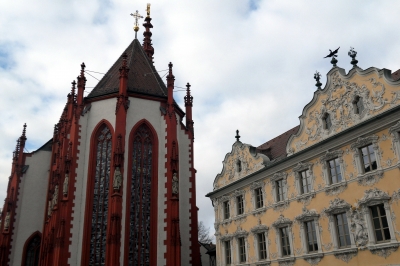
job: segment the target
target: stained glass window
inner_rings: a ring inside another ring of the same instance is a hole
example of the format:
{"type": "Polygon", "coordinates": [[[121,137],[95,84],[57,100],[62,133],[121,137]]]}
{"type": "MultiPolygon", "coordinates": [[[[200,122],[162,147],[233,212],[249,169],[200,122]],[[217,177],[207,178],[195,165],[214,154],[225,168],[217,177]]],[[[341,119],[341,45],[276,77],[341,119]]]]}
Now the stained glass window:
{"type": "Polygon", "coordinates": [[[36,235],[33,239],[31,239],[27,247],[26,252],[25,266],[37,266],[39,261],[40,244],[41,240],[40,236],[36,235]]]}
{"type": "Polygon", "coordinates": [[[152,159],[153,149],[152,136],[149,128],[143,123],[134,134],[132,154],[132,168],[131,185],[130,214],[129,249],[129,265],[145,266],[150,265],[150,227],[151,193],[152,171],[152,159]]]}
{"type": "Polygon", "coordinates": [[[109,129],[105,125],[104,127],[97,136],[96,151],[96,162],[94,184],[91,229],[90,252],[90,265],[105,265],[106,243],[107,224],[108,206],[109,183],[110,179],[110,165],[112,150],[112,136],[109,129]]]}

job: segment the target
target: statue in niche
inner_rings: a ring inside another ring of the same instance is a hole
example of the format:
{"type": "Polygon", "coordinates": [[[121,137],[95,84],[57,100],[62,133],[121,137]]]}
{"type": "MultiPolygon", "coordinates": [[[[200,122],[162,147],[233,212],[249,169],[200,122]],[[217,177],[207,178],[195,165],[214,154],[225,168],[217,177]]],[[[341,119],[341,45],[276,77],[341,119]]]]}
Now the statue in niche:
{"type": "Polygon", "coordinates": [[[58,188],[58,184],[57,186],[56,184],[55,189],[53,196],[53,200],[52,205],[53,207],[57,205],[58,203],[58,195],[59,193],[58,188]]]}
{"type": "Polygon", "coordinates": [[[113,187],[115,190],[119,190],[122,184],[122,175],[120,169],[120,167],[116,167],[114,172],[113,187]]]}
{"type": "Polygon", "coordinates": [[[4,228],[6,230],[8,230],[10,223],[10,212],[7,212],[5,219],[4,228]]]}
{"type": "Polygon", "coordinates": [[[69,174],[67,173],[66,172],[63,184],[63,193],[64,197],[67,197],[68,193],[69,178],[69,174]]]}
{"type": "Polygon", "coordinates": [[[172,193],[177,195],[179,192],[179,182],[176,171],[173,175],[172,180],[172,193]]]}

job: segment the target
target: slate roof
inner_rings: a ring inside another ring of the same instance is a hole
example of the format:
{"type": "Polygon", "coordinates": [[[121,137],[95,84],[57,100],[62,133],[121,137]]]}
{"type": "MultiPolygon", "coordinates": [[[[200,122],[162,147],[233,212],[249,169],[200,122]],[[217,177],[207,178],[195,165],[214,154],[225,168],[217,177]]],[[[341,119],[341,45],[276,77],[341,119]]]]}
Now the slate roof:
{"type": "Polygon", "coordinates": [[[392,79],[395,81],[399,80],[400,78],[400,69],[392,73],[392,79]]]}
{"type": "Polygon", "coordinates": [[[268,156],[270,160],[285,158],[287,155],[286,150],[286,146],[289,139],[291,135],[296,134],[300,126],[297,126],[276,137],[257,147],[257,151],[268,156]]]}
{"type": "Polygon", "coordinates": [[[122,56],[125,52],[127,56],[128,67],[131,69],[128,74],[128,92],[133,92],[155,96],[167,97],[167,89],[159,74],[154,67],[151,61],[145,53],[141,45],[137,39],[134,39],[126,49],[119,57],[113,65],[89,94],[86,98],[93,98],[110,94],[118,93],[119,89],[119,69],[122,65],[122,56]]]}

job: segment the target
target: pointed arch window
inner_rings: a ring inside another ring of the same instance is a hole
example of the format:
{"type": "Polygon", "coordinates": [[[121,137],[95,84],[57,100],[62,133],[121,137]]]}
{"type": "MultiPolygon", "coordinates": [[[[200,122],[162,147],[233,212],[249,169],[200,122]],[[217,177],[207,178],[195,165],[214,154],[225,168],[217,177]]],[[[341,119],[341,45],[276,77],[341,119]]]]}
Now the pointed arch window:
{"type": "Polygon", "coordinates": [[[149,128],[146,124],[142,124],[133,135],[132,150],[131,158],[132,162],[131,167],[131,184],[130,191],[131,191],[129,215],[130,220],[129,229],[129,252],[128,257],[129,265],[150,265],[150,234],[151,208],[153,203],[151,201],[151,192],[153,172],[152,170],[153,162],[153,150],[154,148],[153,137],[149,128]]]}
{"type": "Polygon", "coordinates": [[[112,136],[110,130],[107,126],[103,126],[96,138],[96,145],[95,156],[96,154],[95,170],[93,188],[93,196],[92,215],[91,224],[90,247],[90,265],[105,265],[107,223],[108,207],[109,182],[110,180],[110,168],[112,148],[112,136]]]}
{"type": "Polygon", "coordinates": [[[25,260],[23,265],[26,266],[37,266],[39,263],[39,255],[40,249],[41,237],[38,235],[37,235],[31,239],[30,240],[26,247],[25,260]]]}

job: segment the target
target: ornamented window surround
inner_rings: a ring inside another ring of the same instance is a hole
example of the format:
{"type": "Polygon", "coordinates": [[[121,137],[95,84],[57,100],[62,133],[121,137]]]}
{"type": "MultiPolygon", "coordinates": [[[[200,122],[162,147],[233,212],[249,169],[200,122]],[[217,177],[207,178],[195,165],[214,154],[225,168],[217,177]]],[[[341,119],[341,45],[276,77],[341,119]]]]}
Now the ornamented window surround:
{"type": "MultiPolygon", "coordinates": [[[[355,243],[354,235],[350,233],[350,237],[351,247],[349,248],[339,248],[338,240],[334,218],[334,214],[346,213],[348,227],[351,225],[351,205],[345,201],[339,198],[334,198],[336,199],[330,201],[330,207],[324,210],[325,214],[328,216],[329,222],[329,227],[332,239],[334,256],[338,259],[340,259],[347,262],[357,254],[358,250],[355,243]]],[[[350,231],[350,226],[349,229],[350,231]]]]}
{"type": "Polygon", "coordinates": [[[255,226],[250,230],[253,236],[254,240],[253,242],[256,253],[257,260],[260,261],[270,263],[269,245],[268,236],[269,227],[265,225],[261,224],[259,224],[255,226]],[[259,251],[258,234],[262,234],[260,233],[264,234],[266,242],[266,247],[267,259],[261,260],[259,256],[260,252],[259,251]]]}
{"type": "Polygon", "coordinates": [[[313,164],[311,163],[305,163],[299,162],[293,169],[295,176],[295,184],[296,190],[298,194],[297,197],[297,201],[308,201],[312,198],[314,198],[316,194],[315,192],[314,185],[315,177],[313,171],[313,164]],[[311,187],[311,191],[307,193],[302,193],[301,188],[302,184],[301,183],[301,172],[308,170],[310,173],[311,187]]]}
{"type": "Polygon", "coordinates": [[[389,132],[392,137],[392,140],[393,150],[396,155],[398,159],[398,166],[400,169],[400,121],[398,121],[394,126],[390,127],[389,132]]]}
{"type": "Polygon", "coordinates": [[[315,257],[316,258],[322,258],[323,254],[321,242],[321,238],[319,230],[319,219],[320,215],[314,210],[308,210],[304,207],[302,210],[302,214],[299,215],[295,217],[296,222],[300,225],[300,229],[301,239],[303,250],[309,254],[308,258],[310,259],[315,257]],[[308,253],[307,241],[306,230],[303,223],[314,220],[317,239],[318,247],[318,252],[310,253],[308,253]],[[312,256],[315,255],[317,256],[312,256]]]}
{"type": "Polygon", "coordinates": [[[358,116],[359,119],[362,119],[368,111],[366,107],[365,101],[363,97],[357,94],[354,94],[352,103],[353,111],[354,115],[358,116]],[[359,100],[361,100],[363,104],[364,108],[361,112],[361,113],[356,112],[357,109],[358,111],[358,107],[356,105],[359,100]]]}
{"type": "Polygon", "coordinates": [[[274,201],[273,206],[274,209],[276,209],[283,205],[288,205],[289,203],[288,197],[287,192],[288,194],[287,187],[287,173],[283,172],[277,172],[279,173],[275,173],[270,179],[270,180],[272,187],[272,192],[274,201]],[[283,180],[285,195],[286,193],[286,199],[284,200],[279,201],[277,200],[276,181],[280,181],[278,180],[283,180]]]}
{"type": "Polygon", "coordinates": [[[219,242],[221,247],[223,260],[224,261],[224,265],[226,265],[226,257],[225,242],[228,242],[228,240],[230,245],[231,259],[231,264],[234,264],[233,255],[232,257],[233,249],[232,238],[233,238],[232,234],[227,234],[220,237],[220,241],[219,242]]]}
{"type": "Polygon", "coordinates": [[[374,184],[379,181],[379,180],[383,175],[380,159],[380,154],[379,150],[378,141],[379,137],[375,135],[362,138],[358,138],[355,143],[351,144],[351,148],[353,151],[353,155],[356,165],[358,173],[357,180],[360,185],[370,185],[374,184]],[[360,148],[372,144],[374,149],[374,153],[376,160],[377,165],[377,169],[370,172],[364,173],[364,170],[362,168],[362,158],[360,148]]]}
{"type": "Polygon", "coordinates": [[[246,201],[245,197],[246,191],[244,190],[235,190],[231,196],[231,200],[232,199],[234,203],[233,206],[235,211],[232,213],[231,211],[231,216],[234,214],[234,217],[245,216],[246,216],[246,201]],[[242,196],[243,202],[243,212],[240,216],[238,213],[238,207],[237,198],[238,196],[242,196]]]}
{"type": "Polygon", "coordinates": [[[250,188],[252,201],[253,209],[252,213],[255,214],[257,214],[261,212],[265,212],[266,211],[266,207],[265,205],[266,201],[266,197],[265,184],[263,181],[256,181],[251,184],[250,188]],[[261,188],[262,193],[263,203],[264,206],[260,208],[256,208],[256,195],[255,191],[257,188],[261,188]]]}
{"type": "MultiPolygon", "coordinates": [[[[225,218],[225,214],[224,203],[228,201],[229,203],[229,211],[231,208],[231,203],[230,201],[231,197],[227,196],[221,196],[218,201],[220,204],[220,219],[221,223],[224,223],[231,222],[231,220],[230,218],[226,219],[225,218]]],[[[231,214],[231,210],[230,213],[231,214]]],[[[231,215],[229,216],[231,217],[231,215]]]]}
{"type": "Polygon", "coordinates": [[[249,232],[248,232],[244,230],[239,226],[238,225],[236,232],[235,232],[232,234],[234,241],[236,244],[236,258],[235,258],[239,265],[242,264],[246,264],[249,260],[249,252],[248,254],[249,249],[249,245],[248,238],[249,232]],[[246,259],[246,261],[244,262],[240,262],[239,245],[239,238],[241,238],[243,237],[245,241],[246,259]]]}
{"type": "Polygon", "coordinates": [[[362,213],[367,224],[368,236],[368,242],[367,247],[373,254],[377,254],[385,257],[389,256],[392,250],[397,249],[400,244],[396,239],[395,235],[395,231],[392,220],[392,216],[390,208],[389,201],[391,198],[387,193],[376,188],[365,190],[363,198],[358,201],[358,205],[362,213]],[[390,241],[383,243],[376,243],[374,228],[370,211],[369,207],[379,204],[383,204],[386,212],[386,216],[388,223],[391,238],[390,241]],[[381,250],[387,250],[387,252],[379,253],[377,252],[381,250]]]}
{"type": "Polygon", "coordinates": [[[333,151],[328,151],[321,157],[320,158],[320,163],[322,164],[323,176],[325,183],[326,184],[324,189],[326,194],[329,195],[336,195],[344,191],[347,187],[347,181],[345,177],[344,168],[343,151],[341,150],[337,150],[333,151]],[[337,183],[331,183],[328,161],[332,160],[336,158],[340,159],[339,160],[340,166],[340,172],[342,177],[342,181],[337,183]]]}
{"type": "Polygon", "coordinates": [[[293,222],[290,219],[286,218],[281,214],[278,219],[274,222],[273,221],[272,225],[276,233],[276,241],[278,249],[278,257],[279,255],[278,261],[279,263],[288,262],[294,262],[295,259],[294,254],[293,238],[292,227],[293,222]],[[291,255],[290,256],[282,257],[282,246],[280,234],[279,229],[284,227],[288,227],[289,235],[289,242],[291,251],[291,255]]]}
{"type": "Polygon", "coordinates": [[[332,128],[333,124],[332,125],[332,120],[330,112],[325,112],[323,116],[322,117],[322,121],[323,129],[329,132],[332,128]],[[329,118],[330,124],[329,128],[328,125],[326,124],[328,124],[326,119],[329,118]]]}

